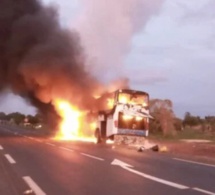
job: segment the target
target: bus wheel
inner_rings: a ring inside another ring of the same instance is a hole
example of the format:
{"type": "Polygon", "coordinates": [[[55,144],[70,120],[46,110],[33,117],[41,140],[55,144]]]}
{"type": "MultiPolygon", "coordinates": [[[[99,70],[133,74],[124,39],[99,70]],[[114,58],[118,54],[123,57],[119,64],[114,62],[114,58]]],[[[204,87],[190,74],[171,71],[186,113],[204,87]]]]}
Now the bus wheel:
{"type": "Polygon", "coordinates": [[[97,145],[98,143],[102,143],[101,134],[99,129],[97,128],[95,132],[96,141],[97,145]]]}

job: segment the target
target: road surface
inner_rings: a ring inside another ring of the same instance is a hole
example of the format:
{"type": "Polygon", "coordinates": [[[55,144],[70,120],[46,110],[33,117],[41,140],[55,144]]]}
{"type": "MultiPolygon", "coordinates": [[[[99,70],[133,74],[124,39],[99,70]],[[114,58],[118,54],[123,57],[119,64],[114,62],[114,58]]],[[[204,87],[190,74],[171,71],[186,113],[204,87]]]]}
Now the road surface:
{"type": "Polygon", "coordinates": [[[35,131],[31,131],[12,126],[0,126],[0,171],[3,171],[7,177],[1,174],[0,179],[0,194],[5,195],[27,194],[48,195],[116,195],[122,194],[125,195],[147,195],[151,194],[156,195],[176,194],[191,195],[193,194],[198,195],[204,194],[215,195],[215,166],[213,165],[189,161],[165,154],[146,152],[141,153],[131,149],[116,147],[112,145],[97,145],[93,143],[87,143],[63,141],[56,141],[42,136],[35,131]]]}

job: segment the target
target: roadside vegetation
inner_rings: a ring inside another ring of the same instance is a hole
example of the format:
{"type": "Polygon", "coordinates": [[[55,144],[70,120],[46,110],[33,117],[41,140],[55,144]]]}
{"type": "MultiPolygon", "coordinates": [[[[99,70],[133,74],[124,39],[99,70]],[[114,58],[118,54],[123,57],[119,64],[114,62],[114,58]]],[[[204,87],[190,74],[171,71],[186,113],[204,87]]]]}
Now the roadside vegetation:
{"type": "Polygon", "coordinates": [[[4,113],[5,112],[0,112],[0,122],[3,124],[12,124],[21,125],[26,127],[41,128],[42,126],[43,121],[41,116],[39,114],[33,115],[25,115],[21,113],[17,112],[12,113],[8,114],[4,113]]]}
{"type": "Polygon", "coordinates": [[[215,116],[206,116],[202,118],[199,116],[193,116],[190,112],[186,112],[183,119],[182,119],[175,117],[175,115],[173,111],[173,105],[171,101],[167,100],[154,99],[150,101],[150,112],[153,117],[153,118],[150,122],[150,137],[156,139],[174,140],[187,139],[205,139],[215,141],[215,116]]]}

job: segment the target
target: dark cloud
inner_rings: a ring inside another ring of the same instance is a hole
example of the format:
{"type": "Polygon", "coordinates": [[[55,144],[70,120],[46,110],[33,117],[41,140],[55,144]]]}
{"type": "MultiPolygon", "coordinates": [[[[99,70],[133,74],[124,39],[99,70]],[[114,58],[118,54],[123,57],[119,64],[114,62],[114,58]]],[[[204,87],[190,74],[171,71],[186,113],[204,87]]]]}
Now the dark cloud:
{"type": "Polygon", "coordinates": [[[90,98],[97,81],[86,72],[84,65],[84,58],[82,49],[79,43],[79,37],[77,33],[72,33],[62,28],[58,21],[58,15],[54,7],[47,6],[43,6],[39,0],[1,0],[0,9],[0,52],[0,89],[10,88],[14,93],[23,97],[39,109],[43,113],[47,116],[54,111],[52,101],[57,98],[63,98],[83,107],[90,107],[90,98]]]}

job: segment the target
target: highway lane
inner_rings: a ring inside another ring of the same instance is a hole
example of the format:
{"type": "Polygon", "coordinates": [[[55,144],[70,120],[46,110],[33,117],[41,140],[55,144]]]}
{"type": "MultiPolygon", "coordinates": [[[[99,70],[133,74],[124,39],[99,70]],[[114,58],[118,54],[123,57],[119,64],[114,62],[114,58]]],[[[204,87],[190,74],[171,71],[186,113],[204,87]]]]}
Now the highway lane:
{"type": "MultiPolygon", "coordinates": [[[[99,147],[93,144],[89,144],[84,151],[92,155],[102,157],[110,160],[116,158],[122,160],[122,161],[134,166],[138,170],[150,175],[156,176],[160,178],[189,186],[195,187],[197,186],[200,188],[209,190],[215,192],[215,165],[211,166],[213,167],[196,164],[187,163],[182,161],[176,161],[173,156],[166,155],[152,152],[139,153],[134,150],[125,149],[121,148],[115,148],[103,146],[99,147]]],[[[67,143],[66,147],[74,149],[82,152],[83,148],[80,143],[78,147],[77,144],[71,143],[67,143]]]]}
{"type": "Polygon", "coordinates": [[[0,143],[9,154],[18,162],[13,166],[16,172],[22,177],[28,175],[37,183],[46,194],[137,194],[213,194],[215,191],[214,185],[215,177],[215,168],[199,165],[194,165],[172,159],[172,157],[155,153],[139,153],[135,151],[121,148],[112,148],[112,145],[103,145],[99,146],[91,143],[60,142],[43,138],[30,134],[33,138],[29,139],[29,134],[24,130],[12,127],[8,128],[0,128],[0,143]],[[157,182],[155,178],[147,178],[138,173],[134,173],[134,171],[147,174],[146,176],[151,176],[180,185],[187,187],[187,189],[181,189],[157,182]],[[116,166],[111,164],[115,158],[133,166],[132,168],[116,166]],[[204,190],[204,192],[197,192],[198,188],[204,190]],[[11,131],[12,130],[19,134],[14,135],[11,131]],[[196,187],[196,189],[190,189],[196,187]]]}
{"type": "Polygon", "coordinates": [[[79,155],[74,152],[58,149],[45,144],[38,144],[33,141],[20,138],[19,139],[13,138],[8,142],[3,144],[5,148],[16,160],[20,165],[16,164],[16,171],[21,175],[25,175],[29,174],[44,191],[48,194],[122,194],[143,194],[144,190],[150,191],[154,194],[159,194],[158,192],[163,189],[165,193],[173,190],[161,185],[160,190],[154,189],[153,185],[150,185],[149,181],[142,182],[139,178],[122,170],[117,167],[111,167],[110,162],[105,163],[79,155]]]}
{"type": "MultiPolygon", "coordinates": [[[[0,194],[3,195],[18,195],[23,194],[28,191],[29,191],[29,187],[27,185],[13,169],[11,166],[11,165],[6,157],[7,157],[6,155],[2,155],[2,151],[5,149],[1,146],[0,153],[0,194]]],[[[32,192],[31,195],[33,195],[32,192]]]]}

